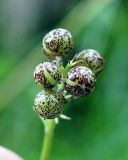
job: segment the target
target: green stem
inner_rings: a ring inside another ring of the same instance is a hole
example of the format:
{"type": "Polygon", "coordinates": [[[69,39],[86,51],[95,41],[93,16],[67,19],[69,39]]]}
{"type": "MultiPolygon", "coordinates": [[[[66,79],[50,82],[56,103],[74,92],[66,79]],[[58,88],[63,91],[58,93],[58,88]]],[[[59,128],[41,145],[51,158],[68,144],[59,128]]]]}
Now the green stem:
{"type": "Polygon", "coordinates": [[[83,63],[83,60],[78,60],[74,62],[73,60],[75,59],[71,60],[64,69],[63,73],[64,71],[64,78],[66,74],[67,76],[68,71],[72,68],[79,64],[83,63]]]}
{"type": "Polygon", "coordinates": [[[52,120],[44,120],[47,121],[45,127],[45,132],[43,144],[41,153],[40,158],[40,160],[48,160],[51,148],[52,142],[54,131],[56,124],[54,119],[52,120]]]}

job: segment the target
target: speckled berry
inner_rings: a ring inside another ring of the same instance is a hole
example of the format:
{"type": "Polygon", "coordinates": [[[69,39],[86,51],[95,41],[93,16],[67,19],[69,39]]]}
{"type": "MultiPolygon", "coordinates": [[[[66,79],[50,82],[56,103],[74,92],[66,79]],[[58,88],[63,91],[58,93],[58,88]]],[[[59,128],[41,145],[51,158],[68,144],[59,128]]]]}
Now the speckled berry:
{"type": "Polygon", "coordinates": [[[54,93],[50,93],[46,91],[41,91],[43,92],[38,93],[34,101],[34,109],[39,115],[45,119],[53,119],[57,117],[62,113],[63,109],[64,102],[64,98],[62,94],[54,93]]]}
{"type": "Polygon", "coordinates": [[[65,30],[66,29],[58,28],[60,29],[55,29],[51,31],[47,34],[46,35],[43,39],[42,43],[43,49],[44,54],[45,54],[50,58],[55,58],[57,56],[62,56],[62,57],[69,53],[70,52],[71,52],[74,47],[74,45],[73,41],[72,36],[69,31],[65,30]]]}
{"type": "Polygon", "coordinates": [[[49,62],[43,62],[39,64],[38,64],[35,69],[34,74],[33,73],[35,82],[38,86],[44,87],[46,89],[53,89],[51,88],[55,87],[55,85],[61,81],[61,74],[58,69],[57,66],[49,62]]]}
{"type": "MultiPolygon", "coordinates": [[[[81,51],[77,56],[76,56],[74,60],[76,61],[79,60],[83,60],[83,63],[80,64],[83,65],[89,68],[96,74],[97,74],[102,71],[104,65],[104,61],[103,59],[97,51],[92,49],[88,49],[86,50],[81,51]]],[[[80,65],[79,63],[78,65],[80,65]]]]}
{"type": "Polygon", "coordinates": [[[82,66],[77,66],[73,68],[68,72],[65,82],[65,90],[70,94],[77,97],[85,96],[89,94],[93,89],[94,88],[96,83],[96,79],[95,75],[89,68],[82,66]]]}

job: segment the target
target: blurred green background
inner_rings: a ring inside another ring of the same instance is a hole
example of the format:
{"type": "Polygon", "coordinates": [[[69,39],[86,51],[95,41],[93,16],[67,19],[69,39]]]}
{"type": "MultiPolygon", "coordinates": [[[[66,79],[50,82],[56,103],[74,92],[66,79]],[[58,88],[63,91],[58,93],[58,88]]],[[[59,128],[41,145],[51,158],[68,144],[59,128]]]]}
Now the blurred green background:
{"type": "Polygon", "coordinates": [[[0,144],[16,152],[26,160],[38,160],[40,154],[43,137],[43,126],[40,120],[32,109],[34,97],[41,90],[34,83],[32,75],[34,69],[37,64],[47,59],[42,53],[41,46],[41,42],[44,35],[51,30],[59,27],[69,29],[73,36],[75,41],[75,51],[64,60],[67,61],[74,56],[74,54],[86,48],[92,48],[97,50],[101,53],[105,60],[105,64],[104,71],[99,75],[95,91],[87,97],[76,100],[65,106],[64,114],[72,117],[72,121],[67,121],[61,120],[55,131],[55,135],[53,141],[53,145],[50,160],[128,160],[128,71],[128,6],[127,1],[121,0],[56,0],[1,0],[0,3],[0,144]]]}

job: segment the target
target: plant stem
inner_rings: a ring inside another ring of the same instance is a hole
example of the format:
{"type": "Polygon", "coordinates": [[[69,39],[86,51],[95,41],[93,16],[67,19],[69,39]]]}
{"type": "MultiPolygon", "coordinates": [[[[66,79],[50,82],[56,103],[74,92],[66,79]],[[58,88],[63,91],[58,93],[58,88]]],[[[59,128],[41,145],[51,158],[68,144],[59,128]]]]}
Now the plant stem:
{"type": "Polygon", "coordinates": [[[52,120],[44,120],[48,122],[44,122],[47,124],[43,126],[45,126],[45,133],[43,143],[42,149],[40,157],[40,160],[48,160],[49,156],[52,143],[52,140],[54,131],[56,124],[54,119],[52,120]]]}

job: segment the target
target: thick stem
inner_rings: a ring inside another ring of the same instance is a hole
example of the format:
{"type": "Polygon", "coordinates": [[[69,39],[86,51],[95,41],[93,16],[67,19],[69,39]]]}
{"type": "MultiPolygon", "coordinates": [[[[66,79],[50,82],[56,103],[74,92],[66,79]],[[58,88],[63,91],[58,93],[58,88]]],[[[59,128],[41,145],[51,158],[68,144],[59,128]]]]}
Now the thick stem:
{"type": "Polygon", "coordinates": [[[47,121],[45,127],[45,132],[43,144],[41,153],[40,158],[40,160],[48,160],[51,148],[53,136],[54,131],[56,124],[54,119],[52,120],[44,120],[47,121]]]}

